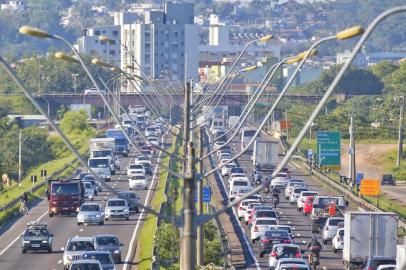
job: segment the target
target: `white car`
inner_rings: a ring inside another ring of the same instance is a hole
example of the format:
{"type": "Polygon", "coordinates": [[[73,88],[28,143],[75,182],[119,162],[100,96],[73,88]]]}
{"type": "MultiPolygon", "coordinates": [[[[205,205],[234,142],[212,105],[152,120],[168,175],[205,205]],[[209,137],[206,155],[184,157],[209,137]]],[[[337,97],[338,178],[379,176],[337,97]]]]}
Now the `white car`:
{"type": "Polygon", "coordinates": [[[307,197],[312,196],[319,195],[319,193],[315,191],[302,191],[300,194],[298,199],[297,200],[297,209],[298,211],[302,211],[305,201],[306,201],[307,197]]]}
{"type": "Polygon", "coordinates": [[[104,214],[105,214],[105,218],[106,222],[109,218],[123,218],[127,220],[129,220],[130,211],[126,200],[117,198],[112,198],[107,201],[104,214]]]}
{"type": "Polygon", "coordinates": [[[157,137],[153,136],[149,136],[151,137],[148,137],[148,143],[152,145],[159,146],[159,142],[157,137]]]}
{"type": "Polygon", "coordinates": [[[308,191],[308,188],[306,187],[295,187],[292,191],[289,198],[289,202],[292,206],[295,203],[297,203],[297,201],[301,194],[301,192],[306,191],[308,191]]]}
{"type": "Polygon", "coordinates": [[[269,218],[261,217],[254,220],[251,225],[251,239],[252,243],[255,243],[256,240],[260,240],[259,239],[264,232],[268,230],[270,225],[276,225],[278,224],[278,220],[275,218],[269,218]]]}
{"type": "Polygon", "coordinates": [[[155,137],[159,135],[158,134],[156,128],[157,127],[147,127],[145,131],[145,135],[146,137],[155,136],[155,137]]]}
{"type": "Polygon", "coordinates": [[[84,189],[84,194],[85,198],[87,198],[93,200],[95,195],[95,193],[94,195],[95,190],[91,182],[89,182],[83,181],[84,189]]]}
{"type": "Polygon", "coordinates": [[[146,157],[148,156],[142,155],[140,155],[136,157],[134,163],[138,164],[137,163],[145,162],[149,162],[151,166],[151,162],[150,158],[146,157]]]}
{"type": "Polygon", "coordinates": [[[248,176],[247,178],[245,173],[232,173],[229,178],[228,181],[231,182],[233,178],[237,178],[246,177],[248,180],[248,176]]]}
{"type": "Polygon", "coordinates": [[[231,182],[230,181],[229,197],[230,201],[233,201],[235,198],[237,194],[240,189],[245,189],[252,188],[249,179],[246,177],[243,177],[239,178],[233,178],[231,182]]]}
{"type": "Polygon", "coordinates": [[[221,153],[217,158],[218,162],[219,161],[223,159],[231,159],[231,154],[226,152],[225,153],[221,153]]]}
{"type": "Polygon", "coordinates": [[[133,164],[128,165],[127,171],[127,175],[129,179],[132,176],[130,175],[139,174],[146,174],[145,168],[144,168],[143,164],[137,163],[133,164]]]}
{"type": "Polygon", "coordinates": [[[271,187],[274,188],[283,189],[281,188],[286,188],[287,184],[288,186],[289,179],[289,175],[286,173],[280,172],[282,173],[278,173],[271,181],[271,187]]]}
{"type": "Polygon", "coordinates": [[[285,189],[285,198],[288,200],[292,191],[295,187],[306,187],[306,184],[303,182],[298,182],[290,180],[289,181],[287,187],[285,189]]]}
{"type": "Polygon", "coordinates": [[[146,174],[135,174],[131,175],[128,181],[129,181],[129,186],[131,191],[132,190],[136,188],[140,187],[144,189],[146,189],[148,188],[147,183],[147,179],[145,175],[146,174]]]}
{"type": "Polygon", "coordinates": [[[248,199],[241,201],[238,206],[237,211],[237,216],[239,220],[243,220],[242,219],[244,216],[247,206],[252,203],[258,203],[261,201],[254,199],[248,199]]]}
{"type": "Polygon", "coordinates": [[[389,265],[382,265],[378,266],[377,270],[396,270],[396,265],[392,264],[387,264],[389,265]]]}
{"type": "Polygon", "coordinates": [[[244,218],[243,216],[244,223],[248,224],[247,223],[249,219],[249,217],[251,213],[256,206],[259,206],[263,204],[259,202],[254,202],[256,203],[252,203],[248,204],[244,213],[244,218]]]}
{"type": "Polygon", "coordinates": [[[344,218],[338,217],[331,217],[327,219],[324,228],[323,226],[322,235],[323,243],[326,244],[327,244],[328,241],[333,239],[333,238],[336,234],[339,228],[340,227],[338,227],[340,223],[344,223],[344,218]]]}
{"type": "Polygon", "coordinates": [[[88,224],[97,224],[101,225],[104,224],[104,212],[102,209],[101,205],[98,203],[86,203],[82,204],[77,215],[77,224],[80,225],[85,223],[88,224]]]}
{"type": "MultiPolygon", "coordinates": [[[[251,186],[250,188],[244,189],[240,189],[238,190],[236,195],[235,197],[237,200],[244,196],[246,196],[244,195],[252,190],[251,186]]],[[[259,200],[260,201],[262,200],[262,196],[258,194],[255,194],[249,197],[256,197],[255,200],[259,200]]]]}
{"type": "Polygon", "coordinates": [[[309,269],[307,260],[303,259],[295,258],[283,258],[279,259],[274,270],[284,270],[288,269],[303,270],[311,270],[309,269]]]}
{"type": "Polygon", "coordinates": [[[224,177],[229,175],[231,170],[231,169],[237,166],[234,162],[230,162],[232,163],[227,164],[221,168],[221,175],[224,177]]]}
{"type": "Polygon", "coordinates": [[[337,253],[338,250],[343,250],[344,236],[344,228],[340,228],[339,230],[338,228],[336,235],[333,237],[332,242],[332,251],[335,253],[337,253]]]}
{"type": "Polygon", "coordinates": [[[225,143],[224,142],[216,141],[213,147],[214,150],[220,149],[225,143]]]}

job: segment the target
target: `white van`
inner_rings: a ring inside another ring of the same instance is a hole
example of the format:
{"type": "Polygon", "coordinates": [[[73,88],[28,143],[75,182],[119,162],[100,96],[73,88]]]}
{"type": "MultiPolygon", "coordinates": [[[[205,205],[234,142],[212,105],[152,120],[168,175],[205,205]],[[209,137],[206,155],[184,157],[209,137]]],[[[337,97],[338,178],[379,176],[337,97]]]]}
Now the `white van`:
{"type": "Polygon", "coordinates": [[[230,183],[230,187],[229,196],[230,201],[232,201],[237,197],[239,189],[247,189],[252,188],[251,185],[250,180],[246,177],[234,177],[230,183]]]}
{"type": "Polygon", "coordinates": [[[222,118],[214,118],[212,121],[212,123],[210,129],[211,133],[214,134],[217,132],[223,132],[224,130],[224,122],[222,118]]]}

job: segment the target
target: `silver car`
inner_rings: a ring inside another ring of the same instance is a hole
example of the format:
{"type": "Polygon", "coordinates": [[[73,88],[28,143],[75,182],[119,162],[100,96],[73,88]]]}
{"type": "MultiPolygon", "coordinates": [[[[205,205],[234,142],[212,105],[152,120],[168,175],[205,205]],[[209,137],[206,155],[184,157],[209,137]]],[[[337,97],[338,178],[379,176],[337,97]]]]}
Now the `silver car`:
{"type": "Polygon", "coordinates": [[[75,236],[69,238],[66,246],[64,252],[63,257],[64,269],[69,269],[69,267],[72,263],[73,262],[82,258],[83,254],[89,251],[93,251],[95,250],[94,243],[94,238],[92,237],[83,237],[75,236]]]}
{"type": "Polygon", "coordinates": [[[129,214],[130,214],[128,205],[126,200],[117,198],[113,198],[115,199],[109,199],[106,204],[105,211],[105,218],[106,222],[109,218],[123,218],[127,220],[129,220],[129,214]]]}
{"type": "Polygon", "coordinates": [[[116,263],[120,263],[121,261],[121,253],[123,244],[119,241],[118,237],[114,235],[97,235],[94,237],[95,241],[95,249],[99,251],[107,251],[111,253],[113,259],[116,263]]]}
{"type": "Polygon", "coordinates": [[[327,244],[327,242],[333,239],[333,238],[336,234],[339,227],[339,224],[344,222],[344,218],[338,217],[330,217],[332,218],[328,218],[324,227],[323,228],[322,233],[323,243],[326,244],[327,244]]]}
{"type": "Polygon", "coordinates": [[[101,265],[103,270],[115,270],[115,264],[110,252],[108,251],[90,251],[83,254],[83,259],[90,260],[98,260],[101,265]]]}
{"type": "Polygon", "coordinates": [[[99,261],[95,260],[81,259],[72,263],[72,264],[69,269],[70,270],[85,270],[83,269],[90,270],[103,270],[102,266],[99,261]]]}
{"type": "Polygon", "coordinates": [[[80,225],[84,223],[89,224],[96,224],[103,225],[104,223],[104,212],[100,204],[98,203],[84,203],[80,208],[77,217],[77,224],[80,225]]]}

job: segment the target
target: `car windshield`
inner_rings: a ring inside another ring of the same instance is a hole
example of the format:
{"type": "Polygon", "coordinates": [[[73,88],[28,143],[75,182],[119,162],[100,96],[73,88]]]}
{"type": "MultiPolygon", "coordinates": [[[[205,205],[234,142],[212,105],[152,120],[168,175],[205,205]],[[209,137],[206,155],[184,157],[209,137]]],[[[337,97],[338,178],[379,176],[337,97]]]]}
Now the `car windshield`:
{"type": "Polygon", "coordinates": [[[96,240],[97,245],[104,246],[118,246],[119,244],[118,239],[116,237],[112,236],[98,236],[97,235],[96,240]]]}
{"type": "Polygon", "coordinates": [[[338,226],[339,222],[340,223],[345,221],[342,219],[330,219],[328,223],[330,227],[331,226],[338,226]]]}
{"type": "Polygon", "coordinates": [[[112,264],[112,260],[111,259],[110,254],[106,253],[98,253],[94,254],[85,254],[83,255],[83,259],[90,259],[97,260],[102,264],[112,264]]]}
{"type": "Polygon", "coordinates": [[[70,251],[91,251],[95,249],[93,241],[71,241],[73,242],[69,242],[68,245],[67,250],[70,251]]]}
{"type": "Polygon", "coordinates": [[[87,182],[85,183],[84,184],[85,188],[88,189],[92,189],[92,184],[88,182],[87,182]]]}
{"type": "Polygon", "coordinates": [[[136,198],[136,194],[134,193],[127,193],[125,194],[121,194],[124,196],[128,198],[136,198]]]}
{"type": "Polygon", "coordinates": [[[97,158],[98,157],[103,157],[112,156],[111,150],[96,150],[98,151],[93,151],[93,157],[97,158]]]}
{"type": "Polygon", "coordinates": [[[44,229],[30,229],[25,232],[24,236],[29,237],[48,237],[49,235],[48,231],[44,229]]]}
{"type": "Polygon", "coordinates": [[[94,168],[103,168],[108,167],[108,159],[106,158],[104,159],[89,159],[89,167],[94,168]]]}
{"type": "Polygon", "coordinates": [[[244,173],[244,172],[243,168],[239,167],[234,167],[231,171],[231,173],[244,173]]]}
{"type": "Polygon", "coordinates": [[[232,168],[236,166],[235,164],[231,163],[230,163],[226,165],[226,168],[232,168]]]}
{"type": "Polygon", "coordinates": [[[273,211],[258,211],[257,213],[256,211],[256,215],[257,219],[259,217],[267,217],[276,218],[276,213],[273,211]]]}
{"type": "Polygon", "coordinates": [[[294,193],[300,194],[302,191],[306,191],[309,189],[305,188],[296,188],[293,190],[293,194],[294,193]]]}
{"type": "Polygon", "coordinates": [[[143,169],[143,165],[141,164],[132,164],[128,167],[131,169],[143,169]]]}
{"type": "Polygon", "coordinates": [[[323,207],[328,205],[333,202],[334,203],[337,205],[339,205],[339,200],[341,199],[337,198],[319,198],[318,201],[319,208],[323,208],[323,207]]]}
{"type": "Polygon", "coordinates": [[[81,206],[80,211],[100,211],[100,206],[98,205],[89,205],[91,204],[87,205],[85,204],[81,206]]]}
{"type": "Polygon", "coordinates": [[[277,226],[279,227],[274,227],[271,229],[283,230],[289,232],[287,233],[291,233],[291,228],[287,226],[277,226]]]}
{"type": "Polygon", "coordinates": [[[137,159],[140,161],[148,161],[148,158],[144,156],[139,156],[137,159]]]}
{"type": "Polygon", "coordinates": [[[283,178],[287,177],[287,174],[285,173],[280,173],[278,174],[274,177],[279,177],[283,178]]]}
{"type": "Polygon", "coordinates": [[[83,177],[83,181],[87,181],[94,180],[96,179],[91,175],[85,175],[87,176],[83,177]]]}
{"type": "Polygon", "coordinates": [[[306,270],[310,269],[306,266],[298,266],[294,265],[296,266],[283,266],[279,269],[284,270],[306,270]]]}
{"type": "Polygon", "coordinates": [[[275,237],[284,238],[288,238],[288,232],[281,230],[268,230],[270,231],[266,231],[264,235],[267,237],[275,237]]]}
{"type": "Polygon", "coordinates": [[[256,221],[256,225],[276,225],[277,223],[278,222],[274,219],[268,219],[270,220],[266,219],[260,219],[256,221]]]}
{"type": "Polygon", "coordinates": [[[233,184],[235,186],[247,186],[250,184],[246,181],[234,181],[233,184]]]}
{"type": "Polygon", "coordinates": [[[251,137],[255,135],[256,131],[257,130],[244,130],[243,132],[243,136],[246,137],[251,137]]]}
{"type": "Polygon", "coordinates": [[[136,175],[132,177],[131,176],[131,180],[145,180],[145,177],[142,175],[136,175]]]}
{"type": "Polygon", "coordinates": [[[278,260],[280,258],[293,258],[298,254],[296,253],[300,253],[299,249],[297,247],[291,246],[276,246],[274,249],[275,253],[276,252],[278,260]]]}
{"type": "Polygon", "coordinates": [[[303,192],[302,195],[303,197],[308,196],[313,196],[318,194],[314,192],[303,192]]]}
{"type": "Polygon", "coordinates": [[[108,201],[107,205],[110,206],[124,206],[126,205],[124,200],[110,200],[112,201],[108,201]]]}
{"type": "Polygon", "coordinates": [[[75,263],[68,269],[73,270],[101,270],[99,265],[96,263],[75,263]]]}
{"type": "Polygon", "coordinates": [[[79,183],[52,183],[51,188],[51,194],[54,195],[76,195],[80,194],[80,192],[79,183]]]}

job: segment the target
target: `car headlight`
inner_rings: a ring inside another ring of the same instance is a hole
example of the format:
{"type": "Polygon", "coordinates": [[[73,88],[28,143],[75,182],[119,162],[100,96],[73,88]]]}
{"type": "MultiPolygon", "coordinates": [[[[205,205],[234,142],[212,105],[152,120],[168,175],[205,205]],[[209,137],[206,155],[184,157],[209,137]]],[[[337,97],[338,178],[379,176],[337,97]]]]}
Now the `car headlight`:
{"type": "Polygon", "coordinates": [[[47,240],[43,240],[42,243],[48,243],[48,241],[47,240]]]}
{"type": "Polygon", "coordinates": [[[125,211],[123,212],[128,212],[130,210],[127,208],[123,210],[125,211]]]}
{"type": "Polygon", "coordinates": [[[25,241],[24,239],[23,244],[29,244],[31,242],[29,241],[25,241]]]}
{"type": "Polygon", "coordinates": [[[106,214],[107,213],[110,213],[112,211],[109,209],[105,209],[106,214]]]}
{"type": "Polygon", "coordinates": [[[96,218],[100,218],[101,216],[102,215],[98,214],[97,213],[96,218]]]}
{"type": "Polygon", "coordinates": [[[119,254],[120,252],[120,250],[114,250],[114,254],[119,254]]]}
{"type": "Polygon", "coordinates": [[[72,261],[73,259],[74,258],[70,255],[69,254],[66,258],[68,259],[66,260],[72,261]]]}

